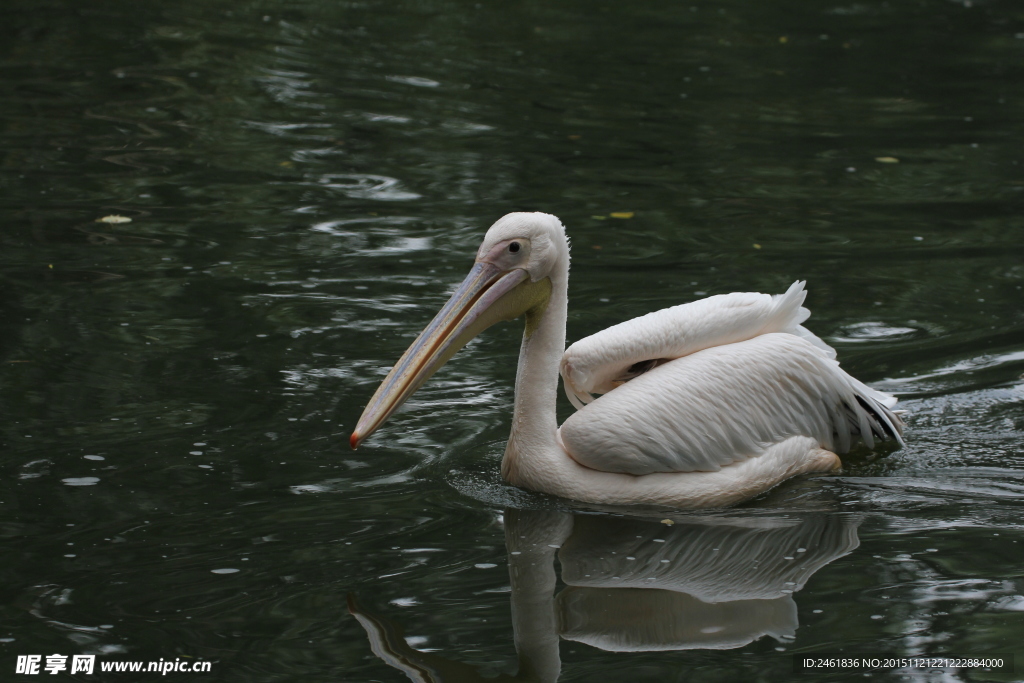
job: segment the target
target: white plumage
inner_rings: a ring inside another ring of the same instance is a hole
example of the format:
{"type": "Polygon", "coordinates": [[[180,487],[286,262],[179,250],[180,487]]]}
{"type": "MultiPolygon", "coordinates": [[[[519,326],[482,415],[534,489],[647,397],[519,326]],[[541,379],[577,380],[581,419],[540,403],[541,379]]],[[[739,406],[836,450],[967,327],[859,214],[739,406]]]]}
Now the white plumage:
{"type": "Polygon", "coordinates": [[[594,503],[666,505],[692,507],[727,505],[748,498],[796,474],[834,469],[840,464],[836,452],[846,452],[858,437],[872,448],[876,438],[892,437],[901,443],[902,420],[891,409],[897,400],[862,384],[839,368],[834,350],[801,325],[808,318],[802,281],[781,295],[733,292],[647,314],[580,340],[564,351],[569,254],[563,226],[553,215],[520,213],[507,215],[491,226],[477,254],[476,266],[448,303],[394,367],[368,405],[350,440],[354,448],[378,427],[420,384],[473,336],[498,320],[526,315],[527,326],[520,355],[512,429],[502,464],[502,476],[515,485],[594,503]],[[579,410],[558,429],[554,413],[560,372],[569,398],[579,410]]]}
{"type": "Polygon", "coordinates": [[[767,333],[784,332],[804,337],[835,359],[835,351],[800,324],[810,316],[810,312],[801,306],[805,298],[804,283],[797,281],[784,294],[736,293],[719,295],[653,312],[613,326],[576,342],[565,351],[560,364],[560,371],[569,399],[578,409],[593,400],[592,393],[607,393],[623,382],[651,368],[647,367],[630,370],[632,366],[653,362],[659,364],[709,348],[742,341],[767,333]]]}
{"type": "Polygon", "coordinates": [[[853,436],[862,436],[869,447],[874,445],[873,436],[895,435],[897,418],[871,396],[872,392],[841,370],[838,363],[799,336],[775,332],[732,343],[710,347],[660,365],[622,385],[568,418],[559,431],[568,454],[581,465],[603,471],[642,475],[657,472],[715,471],[743,460],[761,455],[768,447],[794,436],[812,436],[820,447],[833,452],[848,452],[853,436]]]}

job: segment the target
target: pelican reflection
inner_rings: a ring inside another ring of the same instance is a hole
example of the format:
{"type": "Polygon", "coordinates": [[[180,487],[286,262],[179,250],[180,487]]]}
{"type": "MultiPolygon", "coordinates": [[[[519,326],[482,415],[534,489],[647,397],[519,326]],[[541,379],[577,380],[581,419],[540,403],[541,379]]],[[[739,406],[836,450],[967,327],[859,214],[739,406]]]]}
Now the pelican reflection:
{"type": "MultiPolygon", "coordinates": [[[[624,652],[739,648],[767,635],[781,642],[792,641],[799,624],[794,596],[821,567],[858,548],[858,517],[831,513],[793,513],[768,517],[739,515],[678,517],[672,522],[563,512],[508,510],[505,516],[514,640],[519,662],[517,675],[485,678],[490,681],[556,681],[560,672],[559,640],[578,641],[607,651],[624,652]],[[555,562],[557,555],[565,588],[556,594],[555,562]]],[[[471,666],[408,646],[397,626],[360,608],[353,598],[348,606],[367,632],[374,653],[414,681],[459,681],[486,680],[471,666]]]]}

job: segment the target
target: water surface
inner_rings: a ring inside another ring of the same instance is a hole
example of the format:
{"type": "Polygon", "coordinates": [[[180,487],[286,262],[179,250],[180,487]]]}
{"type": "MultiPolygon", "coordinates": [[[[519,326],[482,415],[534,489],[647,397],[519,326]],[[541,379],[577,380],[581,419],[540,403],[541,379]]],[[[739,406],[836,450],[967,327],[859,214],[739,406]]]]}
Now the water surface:
{"type": "MultiPolygon", "coordinates": [[[[977,654],[1021,651],[1024,374],[1024,166],[1024,13],[1009,1],[620,3],[322,2],[316,0],[146,3],[11,0],[0,33],[0,389],[0,670],[12,672],[17,654],[97,654],[99,660],[198,658],[215,662],[211,681],[404,681],[403,665],[448,681],[516,673],[525,654],[541,652],[528,676],[569,681],[781,680],[791,675],[793,654],[818,651],[977,654]],[[377,383],[466,272],[485,227],[514,209],[558,214],[573,240],[569,341],[661,307],[729,291],[783,292],[795,279],[807,280],[810,328],[837,348],[844,368],[873,387],[896,393],[907,413],[907,448],[851,452],[839,474],[793,480],[736,509],[701,513],[600,510],[507,487],[496,474],[508,428],[520,324],[500,325],[466,348],[357,453],[347,449],[347,435],[377,383]],[[508,572],[532,552],[534,572],[515,585],[508,572]]],[[[1017,680],[1020,673],[950,673],[940,680],[1017,680]]],[[[861,674],[803,675],[809,679],[861,679],[861,674]]],[[[939,674],[890,674],[939,681],[939,674]]]]}

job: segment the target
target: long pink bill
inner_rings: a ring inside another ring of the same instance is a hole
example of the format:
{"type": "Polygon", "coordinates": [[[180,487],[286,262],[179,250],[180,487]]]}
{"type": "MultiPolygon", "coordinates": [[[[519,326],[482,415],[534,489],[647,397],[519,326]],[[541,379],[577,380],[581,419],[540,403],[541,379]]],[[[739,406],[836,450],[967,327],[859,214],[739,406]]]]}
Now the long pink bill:
{"type": "Polygon", "coordinates": [[[350,445],[354,450],[369,436],[437,370],[473,337],[494,322],[483,315],[495,302],[527,278],[526,272],[519,269],[503,272],[493,264],[478,261],[446,304],[396,363],[370,400],[350,438],[350,445]]]}

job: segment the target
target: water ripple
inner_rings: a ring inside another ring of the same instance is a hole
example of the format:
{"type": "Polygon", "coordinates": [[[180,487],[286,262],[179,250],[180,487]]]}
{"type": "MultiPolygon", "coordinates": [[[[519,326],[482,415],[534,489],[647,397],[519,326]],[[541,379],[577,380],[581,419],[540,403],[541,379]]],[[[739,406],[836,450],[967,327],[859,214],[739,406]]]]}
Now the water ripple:
{"type": "Polygon", "coordinates": [[[351,173],[353,174],[324,174],[318,178],[317,183],[322,186],[335,190],[339,190],[347,197],[358,199],[370,199],[384,201],[406,201],[419,199],[422,195],[412,192],[402,190],[398,179],[380,175],[351,173]]]}

